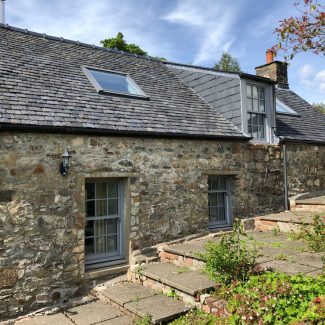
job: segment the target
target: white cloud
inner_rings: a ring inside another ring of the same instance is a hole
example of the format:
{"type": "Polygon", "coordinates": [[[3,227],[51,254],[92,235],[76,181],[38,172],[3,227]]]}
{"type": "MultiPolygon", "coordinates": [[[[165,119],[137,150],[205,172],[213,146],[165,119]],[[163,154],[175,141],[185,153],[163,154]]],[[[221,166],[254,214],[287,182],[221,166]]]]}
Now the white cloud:
{"type": "Polygon", "coordinates": [[[304,64],[298,71],[298,75],[299,81],[302,85],[307,86],[311,90],[315,90],[317,93],[325,95],[325,70],[323,70],[316,72],[316,70],[313,65],[309,64],[304,64]]]}
{"type": "Polygon", "coordinates": [[[240,7],[228,6],[225,1],[207,1],[201,2],[193,0],[186,1],[178,1],[177,5],[166,15],[162,18],[171,23],[184,25],[192,30],[190,31],[193,35],[193,41],[199,42],[199,47],[192,64],[200,64],[208,62],[212,60],[216,61],[223,51],[228,51],[235,40],[235,37],[231,35],[231,28],[236,21],[237,9],[240,7]]]}
{"type": "Polygon", "coordinates": [[[47,1],[41,0],[9,0],[6,7],[8,24],[55,36],[61,36],[65,38],[98,45],[101,39],[115,36],[120,31],[124,34],[128,43],[135,43],[152,55],[170,57],[171,53],[171,48],[169,44],[165,44],[166,40],[162,40],[154,34],[157,31],[155,23],[157,18],[152,14],[151,6],[146,5],[144,2],[137,3],[136,10],[134,5],[130,4],[129,0],[110,1],[96,0],[91,1],[87,0],[69,1],[65,0],[47,1]],[[149,25],[153,27],[148,28],[149,25]]]}

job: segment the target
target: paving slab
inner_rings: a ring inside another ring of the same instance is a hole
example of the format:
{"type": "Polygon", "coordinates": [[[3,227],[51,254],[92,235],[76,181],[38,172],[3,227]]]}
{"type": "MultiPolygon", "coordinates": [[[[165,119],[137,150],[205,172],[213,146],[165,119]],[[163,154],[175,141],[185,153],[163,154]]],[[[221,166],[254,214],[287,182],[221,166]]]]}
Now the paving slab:
{"type": "Polygon", "coordinates": [[[299,264],[284,260],[272,260],[272,261],[264,263],[260,263],[261,267],[266,268],[272,269],[274,271],[284,272],[290,275],[292,275],[300,273],[310,273],[317,270],[316,268],[310,266],[304,265],[299,264]]]}
{"type": "Polygon", "coordinates": [[[295,262],[298,264],[300,264],[310,266],[318,269],[322,269],[323,267],[322,256],[324,255],[321,253],[313,253],[307,252],[305,253],[301,253],[290,257],[290,261],[295,262]]]}
{"type": "Polygon", "coordinates": [[[150,278],[155,280],[193,296],[198,293],[203,292],[212,288],[215,286],[215,282],[210,279],[205,275],[198,271],[194,271],[177,266],[173,264],[167,263],[152,263],[154,264],[149,264],[142,269],[142,274],[150,278]]]}
{"type": "Polygon", "coordinates": [[[126,304],[125,308],[141,317],[145,317],[147,314],[151,315],[153,324],[159,324],[168,320],[174,319],[182,315],[190,310],[191,308],[176,300],[160,294],[142,299],[139,302],[135,301],[126,304]]]}
{"type": "Polygon", "coordinates": [[[92,303],[76,307],[69,309],[64,314],[71,319],[75,324],[82,325],[90,325],[113,319],[119,316],[122,316],[123,314],[121,311],[100,301],[97,301],[92,303]]]}
{"type": "Polygon", "coordinates": [[[313,219],[311,216],[311,212],[299,211],[285,211],[283,212],[261,216],[258,218],[262,220],[275,221],[293,223],[297,224],[301,224],[305,223],[309,224],[311,223],[313,219]]]}
{"type": "Polygon", "coordinates": [[[41,316],[30,317],[14,322],[15,325],[70,325],[75,324],[67,318],[64,314],[60,313],[59,314],[49,315],[39,315],[41,316]]]}
{"type": "Polygon", "coordinates": [[[132,325],[134,324],[132,319],[129,317],[125,315],[124,316],[120,316],[116,318],[109,320],[103,321],[105,322],[98,323],[98,325],[132,325]]]}
{"type": "Polygon", "coordinates": [[[202,253],[205,251],[204,247],[206,242],[202,241],[192,241],[194,242],[186,243],[188,242],[169,246],[165,248],[164,247],[164,251],[175,254],[194,258],[197,259],[201,259],[198,257],[198,253],[202,253]]]}
{"type": "Polygon", "coordinates": [[[126,303],[134,301],[153,296],[158,293],[152,289],[133,283],[127,282],[129,283],[122,283],[124,284],[108,287],[100,291],[102,295],[120,305],[120,306],[124,306],[126,303]]]}

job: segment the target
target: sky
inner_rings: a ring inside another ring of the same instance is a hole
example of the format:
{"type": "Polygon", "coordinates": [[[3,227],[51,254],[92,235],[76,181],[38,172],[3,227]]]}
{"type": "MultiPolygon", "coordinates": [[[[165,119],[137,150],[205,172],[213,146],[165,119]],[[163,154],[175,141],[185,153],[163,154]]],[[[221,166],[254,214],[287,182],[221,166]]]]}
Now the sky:
{"type": "MultiPolygon", "coordinates": [[[[255,74],[254,68],[265,63],[265,51],[277,42],[274,30],[282,19],[299,13],[293,5],[294,0],[137,0],[6,0],[6,24],[46,34],[98,45],[102,39],[113,37],[119,32],[123,33],[127,42],[136,44],[153,56],[165,57],[169,61],[211,67],[219,60],[222,52],[226,51],[238,59],[244,72],[255,74]]],[[[300,53],[290,62],[288,73],[290,88],[311,103],[318,102],[325,102],[325,58],[322,54],[300,53]]],[[[284,60],[280,56],[276,60],[284,60]]]]}

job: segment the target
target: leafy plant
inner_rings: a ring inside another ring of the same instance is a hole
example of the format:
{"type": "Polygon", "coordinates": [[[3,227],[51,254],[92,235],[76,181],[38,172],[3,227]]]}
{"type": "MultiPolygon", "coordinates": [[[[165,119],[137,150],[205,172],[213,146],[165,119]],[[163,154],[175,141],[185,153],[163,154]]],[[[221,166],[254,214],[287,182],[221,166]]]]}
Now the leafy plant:
{"type": "Polygon", "coordinates": [[[291,237],[297,239],[302,239],[306,241],[310,249],[315,252],[324,252],[325,254],[325,216],[321,216],[320,214],[316,214],[313,218],[313,220],[311,224],[303,224],[303,225],[300,232],[298,233],[294,233],[290,234],[291,237]]]}
{"type": "Polygon", "coordinates": [[[179,299],[179,295],[178,294],[174,289],[170,289],[166,294],[167,296],[172,298],[179,299]]]}
{"type": "Polygon", "coordinates": [[[246,282],[240,281],[234,282],[229,286],[222,286],[216,294],[220,299],[224,299],[228,301],[228,308],[229,316],[226,321],[227,324],[287,324],[300,321],[311,322],[314,324],[322,324],[325,320],[324,306],[325,304],[325,276],[321,275],[316,278],[307,275],[301,274],[290,276],[283,273],[271,272],[266,272],[262,274],[251,276],[246,282]]]}
{"type": "Polygon", "coordinates": [[[148,325],[152,324],[152,314],[151,316],[148,312],[142,319],[139,319],[135,320],[134,324],[137,325],[148,325]]]}
{"type": "Polygon", "coordinates": [[[177,319],[170,323],[168,324],[171,325],[213,325],[217,324],[218,318],[211,314],[208,314],[198,309],[195,309],[177,319]]]}
{"type": "Polygon", "coordinates": [[[234,280],[247,280],[250,275],[254,274],[258,271],[256,262],[257,254],[256,249],[249,249],[246,242],[243,238],[247,238],[247,236],[240,221],[236,219],[234,226],[234,231],[229,234],[224,234],[221,239],[220,243],[212,241],[208,242],[205,247],[206,252],[199,256],[205,261],[205,270],[212,278],[218,282],[230,284],[229,283],[234,280]]]}

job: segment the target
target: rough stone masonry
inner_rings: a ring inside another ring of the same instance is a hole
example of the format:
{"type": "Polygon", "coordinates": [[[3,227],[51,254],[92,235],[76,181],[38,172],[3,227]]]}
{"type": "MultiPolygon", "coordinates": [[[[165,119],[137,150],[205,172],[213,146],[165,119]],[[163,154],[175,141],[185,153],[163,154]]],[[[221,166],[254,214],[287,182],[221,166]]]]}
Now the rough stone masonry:
{"type": "MultiPolygon", "coordinates": [[[[208,175],[229,175],[233,181],[234,217],[245,217],[283,210],[283,169],[280,146],[253,145],[246,142],[191,140],[183,139],[164,139],[28,133],[1,133],[0,140],[0,320],[77,296],[85,285],[84,251],[85,199],[85,180],[89,178],[118,178],[124,180],[127,188],[125,200],[126,210],[125,233],[129,251],[145,247],[200,231],[206,228],[208,220],[208,175]],[[71,165],[68,176],[62,177],[59,173],[60,156],[67,147],[71,155],[71,165]]],[[[294,171],[290,177],[294,180],[293,193],[305,182],[307,188],[315,187],[324,186],[324,178],[317,175],[319,169],[324,167],[324,147],[317,150],[312,146],[310,150],[311,167],[313,176],[302,178],[294,171]]],[[[292,159],[308,148],[292,150],[292,159]]],[[[291,166],[298,168],[299,161],[291,166]]]]}

